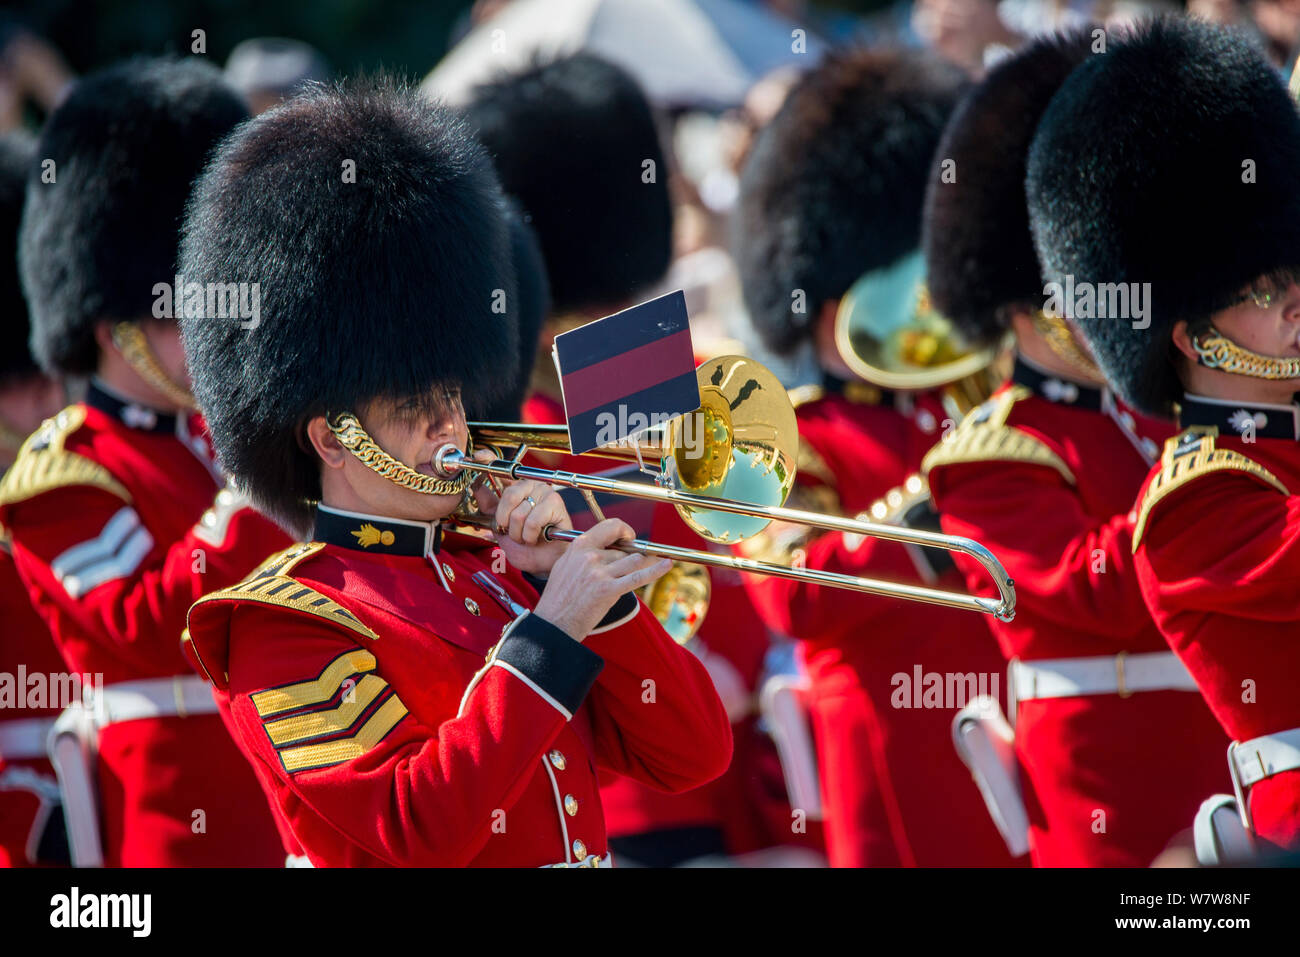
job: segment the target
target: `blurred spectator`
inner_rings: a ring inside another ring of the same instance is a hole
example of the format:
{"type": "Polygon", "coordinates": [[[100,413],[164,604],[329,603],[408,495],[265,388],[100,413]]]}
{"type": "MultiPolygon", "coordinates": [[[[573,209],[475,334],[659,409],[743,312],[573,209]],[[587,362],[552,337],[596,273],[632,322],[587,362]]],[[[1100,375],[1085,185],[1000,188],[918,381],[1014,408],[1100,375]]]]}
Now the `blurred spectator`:
{"type": "Polygon", "coordinates": [[[330,79],[331,70],[323,55],[309,45],[298,40],[279,38],[252,38],[237,44],[226,62],[225,73],[226,80],[245,96],[254,115],[265,111],[297,93],[305,83],[330,79]]]}
{"type": "Polygon", "coordinates": [[[1297,45],[1300,41],[1300,0],[1255,0],[1251,7],[1254,22],[1264,39],[1266,51],[1275,64],[1289,72],[1297,56],[1297,45]]]}
{"type": "Polygon", "coordinates": [[[1238,25],[1251,22],[1244,4],[1236,0],[1188,0],[1187,7],[1187,14],[1209,22],[1224,25],[1238,25]]]}
{"type": "Polygon", "coordinates": [[[61,101],[74,80],[74,76],[58,52],[45,41],[12,18],[0,14],[0,131],[22,127],[24,107],[31,102],[47,115],[61,101]]]}
{"type": "Polygon", "coordinates": [[[997,0],[917,0],[913,12],[913,28],[926,46],[975,77],[981,76],[988,61],[1018,46],[1023,38],[1006,24],[1000,16],[997,0]]]}

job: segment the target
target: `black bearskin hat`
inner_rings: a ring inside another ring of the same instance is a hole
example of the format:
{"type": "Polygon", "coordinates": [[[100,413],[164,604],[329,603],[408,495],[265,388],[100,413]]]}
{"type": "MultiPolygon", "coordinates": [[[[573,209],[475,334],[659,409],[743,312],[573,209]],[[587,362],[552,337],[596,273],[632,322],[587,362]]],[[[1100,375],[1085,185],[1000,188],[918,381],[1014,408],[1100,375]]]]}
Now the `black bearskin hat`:
{"type": "Polygon", "coordinates": [[[247,107],[216,68],[198,58],[130,60],[80,80],[46,122],[36,152],[44,168],[34,168],[29,176],[19,249],[21,275],[31,312],[33,352],[46,371],[74,374],[92,374],[98,362],[93,326],[100,319],[133,319],[152,315],[155,284],[173,282],[185,203],[207,157],[219,140],[248,116],[247,107]]]}
{"type": "Polygon", "coordinates": [[[513,311],[517,307],[505,202],[490,161],[461,120],[393,81],[381,78],[314,88],[254,119],[226,140],[197,185],[184,225],[180,273],[188,283],[258,283],[261,316],[258,322],[181,316],[181,328],[195,392],[223,464],[267,512],[296,530],[309,524],[320,491],[320,462],[300,431],[310,417],[357,410],[369,399],[427,397],[436,385],[461,386],[466,408],[487,408],[513,380],[518,349],[513,311]]]}
{"type": "Polygon", "coordinates": [[[828,54],[826,61],[800,79],[770,124],[760,132],[743,169],[732,242],[750,319],[768,347],[787,355],[809,336],[823,303],[839,299],[864,272],[889,265],[919,248],[924,192],[932,158],[944,125],[967,85],[960,70],[924,53],[860,50],[828,54]]]}
{"type": "Polygon", "coordinates": [[[550,311],[550,289],[542,253],[536,233],[512,202],[509,218],[512,258],[515,272],[518,304],[512,312],[517,322],[519,365],[511,386],[500,400],[482,410],[467,408],[468,418],[500,422],[516,422],[521,420],[522,410],[528,391],[544,323],[550,311]]]}
{"type": "Polygon", "coordinates": [[[1029,155],[1027,190],[1033,235],[1046,282],[1092,283],[1101,300],[1101,284],[1150,284],[1146,317],[1076,318],[1108,378],[1127,400],[1146,413],[1168,415],[1183,393],[1172,358],[1171,328],[1184,319],[1194,330],[1259,277],[1288,274],[1300,266],[1300,118],[1282,80],[1245,35],[1194,20],[1164,17],[1141,25],[1078,68],[1057,93],[1041,122],[1029,155]]]}
{"type": "Polygon", "coordinates": [[[0,135],[0,307],[3,317],[0,332],[0,383],[33,375],[39,370],[30,352],[28,340],[30,331],[27,306],[22,293],[17,264],[17,244],[28,171],[36,154],[34,138],[19,130],[0,135]]]}
{"type": "Polygon", "coordinates": [[[967,341],[980,346],[996,346],[1008,326],[1002,306],[1030,303],[1036,310],[1043,304],[1043,283],[1029,225],[1025,193],[1027,155],[1037,124],[1053,95],[1076,66],[1089,57],[1105,36],[1093,34],[1100,27],[1083,27],[1066,33],[1043,36],[992,68],[984,80],[963,99],[946,128],[935,156],[926,201],[923,237],[928,285],[935,308],[954,322],[967,341]]]}
{"type": "Polygon", "coordinates": [[[464,113],[492,157],[506,192],[520,201],[541,243],[556,311],[614,309],[664,277],[672,252],[672,216],[665,159],[651,106],[636,81],[621,68],[584,52],[542,64],[478,87],[464,113]]]}

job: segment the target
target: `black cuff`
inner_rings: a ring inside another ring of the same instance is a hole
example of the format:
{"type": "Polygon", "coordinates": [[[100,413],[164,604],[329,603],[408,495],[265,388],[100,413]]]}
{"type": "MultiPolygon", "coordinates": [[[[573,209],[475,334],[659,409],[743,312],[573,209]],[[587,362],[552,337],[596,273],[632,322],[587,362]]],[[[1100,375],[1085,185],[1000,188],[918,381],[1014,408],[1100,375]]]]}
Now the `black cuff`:
{"type": "Polygon", "coordinates": [[[546,620],[530,612],[513,626],[497,648],[496,660],[509,665],[557,702],[571,714],[577,711],[605,664],[601,657],[546,620]]]}
{"type": "Polygon", "coordinates": [[[540,595],[547,583],[546,579],[537,577],[527,572],[522,572],[522,575],[527,583],[540,595]]]}
{"type": "Polygon", "coordinates": [[[593,633],[631,615],[637,610],[639,602],[637,594],[633,592],[628,592],[621,596],[611,609],[601,620],[593,631],[593,633]]]}

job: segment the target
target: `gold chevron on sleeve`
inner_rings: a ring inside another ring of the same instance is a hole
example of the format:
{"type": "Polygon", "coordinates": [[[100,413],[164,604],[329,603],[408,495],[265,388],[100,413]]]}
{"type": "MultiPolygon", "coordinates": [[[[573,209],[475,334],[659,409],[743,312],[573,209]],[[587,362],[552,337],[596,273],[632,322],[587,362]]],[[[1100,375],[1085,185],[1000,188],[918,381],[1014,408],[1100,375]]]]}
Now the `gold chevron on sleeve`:
{"type": "Polygon", "coordinates": [[[1139,506],[1138,515],[1133,534],[1132,549],[1136,552],[1153,510],[1159,503],[1179,489],[1206,475],[1226,471],[1241,473],[1288,496],[1289,490],[1271,471],[1235,450],[1216,448],[1217,426],[1195,426],[1166,441],[1161,460],[1161,470],[1148,485],[1139,506]]]}
{"type": "Polygon", "coordinates": [[[369,673],[376,669],[376,661],[372,653],[359,648],[347,651],[333,659],[317,678],[261,691],[250,696],[260,718],[265,718],[286,712],[323,703],[331,699],[342,686],[345,680],[358,673],[369,673]]]}
{"type": "Polygon", "coordinates": [[[1075,476],[1065,461],[1042,441],[1016,427],[1007,425],[1006,420],[1014,403],[1030,393],[1021,386],[1016,386],[971,411],[953,432],[933,447],[923,459],[922,474],[927,476],[933,468],[956,464],[996,461],[1012,461],[1040,465],[1054,469],[1071,485],[1076,484],[1075,476]]]}
{"type": "Polygon", "coordinates": [[[389,734],[408,713],[407,708],[397,696],[393,693],[352,736],[321,743],[283,749],[279,752],[284,767],[288,773],[330,767],[359,757],[372,749],[389,734]]]}
{"type": "Polygon", "coordinates": [[[65,439],[84,424],[85,410],[83,406],[71,406],[45,422],[22,446],[15,461],[0,482],[0,506],[21,502],[58,488],[76,486],[99,488],[112,494],[129,504],[132,500],[130,493],[104,466],[81,455],[64,450],[65,439]]]}
{"type": "MultiPolygon", "coordinates": [[[[272,743],[278,748],[300,743],[326,735],[337,734],[348,730],[354,723],[389,685],[385,680],[374,674],[367,674],[343,695],[343,699],[336,708],[298,714],[265,723],[265,728],[272,743]]],[[[340,687],[345,688],[347,678],[340,687]]]]}

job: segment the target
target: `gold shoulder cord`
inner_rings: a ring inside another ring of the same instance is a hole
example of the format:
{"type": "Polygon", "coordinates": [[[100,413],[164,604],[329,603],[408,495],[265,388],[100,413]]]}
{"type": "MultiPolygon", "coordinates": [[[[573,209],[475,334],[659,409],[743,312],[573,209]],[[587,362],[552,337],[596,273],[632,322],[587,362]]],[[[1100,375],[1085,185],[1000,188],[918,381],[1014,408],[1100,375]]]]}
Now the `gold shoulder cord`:
{"type": "Polygon", "coordinates": [[[472,480],[469,470],[462,470],[449,480],[423,474],[396,460],[382,449],[368,434],[354,414],[346,412],[326,417],[329,427],[340,443],[368,468],[399,486],[428,495],[462,495],[472,480]]]}
{"type": "Polygon", "coordinates": [[[1080,348],[1065,318],[1049,315],[1039,309],[1032,318],[1035,330],[1057,356],[1066,362],[1075,370],[1091,380],[1101,380],[1105,377],[1094,360],[1080,348]]]}
{"type": "Polygon", "coordinates": [[[142,329],[134,322],[119,322],[113,326],[112,335],[114,344],[133,370],[149,385],[173,403],[184,409],[196,409],[196,403],[192,394],[171,380],[159,364],[142,329]]]}

